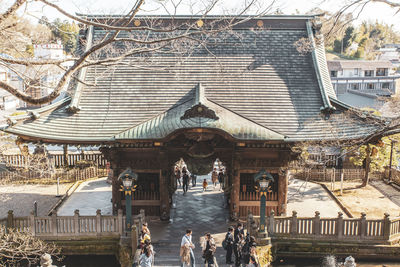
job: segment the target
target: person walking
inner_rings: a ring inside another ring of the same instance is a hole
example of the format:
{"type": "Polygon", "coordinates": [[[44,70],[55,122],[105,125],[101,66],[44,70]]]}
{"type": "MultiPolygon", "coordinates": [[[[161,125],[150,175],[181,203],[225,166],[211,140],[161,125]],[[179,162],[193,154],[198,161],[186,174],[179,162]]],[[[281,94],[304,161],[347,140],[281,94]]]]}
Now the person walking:
{"type": "Polygon", "coordinates": [[[211,176],[213,185],[214,187],[214,191],[215,189],[217,184],[218,176],[218,172],[216,168],[214,168],[214,169],[211,176]]]}
{"type": "Polygon", "coordinates": [[[207,189],[208,183],[207,184],[207,179],[204,179],[203,182],[203,191],[204,193],[207,189]]]}
{"type": "Polygon", "coordinates": [[[195,265],[195,259],[193,250],[195,247],[193,243],[192,242],[192,231],[191,229],[187,229],[185,234],[182,238],[180,251],[181,263],[181,267],[194,267],[195,265]]]}
{"type": "Polygon", "coordinates": [[[246,266],[251,267],[258,267],[259,265],[257,262],[256,258],[253,256],[251,256],[250,259],[250,261],[248,265],[246,266]]]}
{"type": "Polygon", "coordinates": [[[152,267],[153,261],[153,255],[151,251],[150,247],[146,247],[145,252],[140,255],[139,264],[140,267],[152,267]]]}
{"type": "Polygon", "coordinates": [[[180,187],[181,185],[181,172],[178,166],[176,166],[175,169],[175,177],[177,181],[179,184],[180,187]]]}
{"type": "Polygon", "coordinates": [[[197,180],[196,174],[195,176],[192,172],[191,174],[192,183],[192,187],[195,187],[196,185],[196,178],[197,180]]]}
{"type": "Polygon", "coordinates": [[[229,226],[228,231],[225,237],[226,247],[226,264],[232,264],[234,263],[232,260],[232,255],[234,242],[234,238],[233,233],[234,235],[234,228],[229,226]]]}
{"type": "Polygon", "coordinates": [[[187,173],[186,169],[185,168],[182,172],[183,174],[182,178],[183,188],[184,196],[188,190],[189,176],[187,173]]]}
{"type": "Polygon", "coordinates": [[[203,244],[203,254],[204,262],[206,267],[216,267],[218,266],[217,263],[215,256],[216,248],[215,240],[213,238],[210,233],[206,233],[205,238],[204,237],[205,244],[203,244]]]}
{"type": "Polygon", "coordinates": [[[221,170],[218,174],[218,181],[220,185],[220,190],[222,191],[224,188],[224,172],[221,170]]]}

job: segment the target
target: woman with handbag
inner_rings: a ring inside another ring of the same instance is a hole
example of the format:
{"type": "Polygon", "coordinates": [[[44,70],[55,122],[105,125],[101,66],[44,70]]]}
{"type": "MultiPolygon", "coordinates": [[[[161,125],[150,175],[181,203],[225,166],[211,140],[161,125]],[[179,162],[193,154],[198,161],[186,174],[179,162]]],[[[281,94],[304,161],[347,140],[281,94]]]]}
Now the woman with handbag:
{"type": "Polygon", "coordinates": [[[205,238],[205,242],[203,245],[203,254],[204,262],[206,267],[218,267],[218,265],[215,256],[216,249],[216,245],[215,241],[211,235],[210,233],[206,233],[205,238]]]}

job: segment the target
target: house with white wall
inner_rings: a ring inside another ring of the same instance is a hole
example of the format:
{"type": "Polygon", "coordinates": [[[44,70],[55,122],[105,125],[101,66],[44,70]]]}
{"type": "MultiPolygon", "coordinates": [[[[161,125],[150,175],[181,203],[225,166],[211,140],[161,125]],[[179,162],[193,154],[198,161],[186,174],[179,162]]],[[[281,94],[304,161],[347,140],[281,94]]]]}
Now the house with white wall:
{"type": "Polygon", "coordinates": [[[376,61],[354,60],[333,60],[328,62],[328,66],[332,83],[337,95],[351,91],[379,96],[390,96],[396,94],[397,90],[396,82],[400,79],[400,75],[395,73],[395,66],[389,61],[376,61]]]}

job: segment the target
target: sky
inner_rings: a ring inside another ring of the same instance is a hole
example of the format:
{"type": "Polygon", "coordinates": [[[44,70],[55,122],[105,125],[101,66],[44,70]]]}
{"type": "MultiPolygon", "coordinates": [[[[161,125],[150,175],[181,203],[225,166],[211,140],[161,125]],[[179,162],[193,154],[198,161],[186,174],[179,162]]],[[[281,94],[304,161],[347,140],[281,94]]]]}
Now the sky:
{"type": "MultiPolygon", "coordinates": [[[[69,12],[76,13],[96,14],[100,13],[105,14],[125,14],[134,1],[130,0],[62,0],[54,1],[69,12]]],[[[294,14],[298,13],[302,14],[316,7],[333,12],[338,10],[346,1],[348,2],[352,0],[277,0],[272,9],[275,10],[278,8],[286,14],[294,14]]],[[[365,20],[384,22],[388,24],[393,24],[396,30],[400,32],[400,12],[396,15],[396,10],[382,3],[369,3],[364,8],[355,24],[358,24],[365,20]]],[[[213,14],[219,14],[227,11],[231,13],[243,6],[246,0],[221,0],[214,9],[213,14]]],[[[47,8],[43,9],[41,5],[34,2],[29,7],[28,12],[34,17],[40,17],[44,14],[51,20],[62,16],[51,8],[47,8]]],[[[204,3],[212,0],[183,0],[183,4],[181,4],[177,13],[180,14],[190,14],[202,8],[205,4],[204,3]]],[[[146,0],[142,13],[149,14],[168,14],[161,6],[160,3],[164,3],[168,0],[146,0]]],[[[6,5],[1,3],[11,2],[16,0],[0,0],[0,9],[6,5]]],[[[264,6],[268,6],[272,0],[259,0],[264,6]]],[[[173,13],[172,5],[168,5],[169,12],[173,13]]],[[[353,16],[357,16],[359,9],[353,11],[353,16]]],[[[399,0],[394,0],[394,2],[400,2],[399,0]]],[[[175,0],[177,3],[179,0],[175,0]]]]}

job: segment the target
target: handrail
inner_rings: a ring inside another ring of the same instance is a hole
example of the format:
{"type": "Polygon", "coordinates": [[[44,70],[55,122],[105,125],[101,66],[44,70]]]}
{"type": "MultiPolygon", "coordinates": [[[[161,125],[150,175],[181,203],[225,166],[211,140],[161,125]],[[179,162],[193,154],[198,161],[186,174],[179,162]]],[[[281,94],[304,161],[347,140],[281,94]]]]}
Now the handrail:
{"type": "MultiPolygon", "coordinates": [[[[400,240],[400,217],[391,219],[389,214],[385,213],[384,218],[380,219],[367,219],[366,214],[362,213],[360,218],[343,218],[343,213],[339,212],[337,217],[320,218],[320,214],[317,210],[314,217],[297,217],[297,212],[293,211],[292,216],[275,216],[272,210],[270,215],[266,220],[267,231],[273,239],[278,239],[283,237],[288,238],[308,238],[312,239],[347,241],[374,243],[380,244],[385,243],[393,243],[400,240]]],[[[250,213],[247,218],[247,223],[250,234],[256,236],[260,219],[260,216],[254,216],[250,213]]]]}
{"type": "MultiPolygon", "coordinates": [[[[0,225],[3,225],[8,228],[12,228],[18,231],[25,231],[30,232],[33,236],[37,236],[42,238],[69,237],[102,236],[106,235],[118,237],[125,234],[125,216],[123,216],[122,210],[118,210],[118,215],[102,215],[100,210],[97,211],[95,216],[82,216],[79,214],[79,210],[76,209],[73,216],[59,216],[55,213],[51,216],[34,216],[33,213],[29,216],[23,217],[13,217],[13,211],[9,211],[6,219],[0,219],[0,225]]],[[[135,226],[136,232],[136,236],[139,236],[139,232],[142,224],[145,220],[144,210],[141,210],[139,215],[133,216],[132,221],[135,226]]]]}

